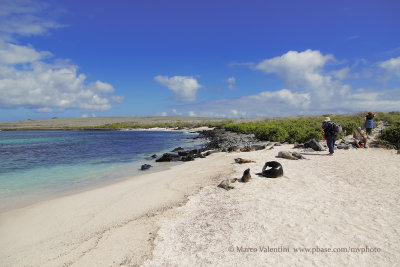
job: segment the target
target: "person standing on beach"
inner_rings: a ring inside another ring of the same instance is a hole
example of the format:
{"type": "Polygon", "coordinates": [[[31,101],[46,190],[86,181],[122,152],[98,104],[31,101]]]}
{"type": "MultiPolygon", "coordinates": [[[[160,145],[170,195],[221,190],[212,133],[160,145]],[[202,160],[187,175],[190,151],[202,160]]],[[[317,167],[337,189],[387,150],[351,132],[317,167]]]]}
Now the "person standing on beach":
{"type": "Polygon", "coordinates": [[[364,117],[365,123],[365,127],[367,135],[371,135],[373,127],[374,128],[375,128],[374,125],[373,119],[376,115],[376,114],[372,112],[368,112],[366,116],[364,117]]]}
{"type": "Polygon", "coordinates": [[[324,131],[324,134],[329,151],[329,155],[331,155],[332,156],[334,152],[334,147],[337,137],[333,131],[333,124],[330,118],[326,116],[324,121],[322,121],[322,127],[324,131]]]}

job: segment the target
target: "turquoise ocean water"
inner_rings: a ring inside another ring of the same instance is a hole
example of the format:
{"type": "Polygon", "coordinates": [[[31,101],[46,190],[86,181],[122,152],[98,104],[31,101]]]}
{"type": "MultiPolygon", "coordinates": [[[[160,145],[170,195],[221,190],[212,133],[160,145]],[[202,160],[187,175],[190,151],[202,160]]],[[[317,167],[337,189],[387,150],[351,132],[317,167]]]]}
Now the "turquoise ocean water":
{"type": "Polygon", "coordinates": [[[22,206],[48,198],[96,187],[100,185],[116,182],[138,174],[147,173],[139,170],[142,164],[152,164],[150,171],[158,171],[177,163],[156,163],[151,155],[156,154],[160,157],[163,152],[168,152],[179,146],[188,149],[200,148],[205,142],[201,139],[194,139],[199,135],[196,133],[169,131],[0,131],[0,212],[8,209],[22,206]]]}

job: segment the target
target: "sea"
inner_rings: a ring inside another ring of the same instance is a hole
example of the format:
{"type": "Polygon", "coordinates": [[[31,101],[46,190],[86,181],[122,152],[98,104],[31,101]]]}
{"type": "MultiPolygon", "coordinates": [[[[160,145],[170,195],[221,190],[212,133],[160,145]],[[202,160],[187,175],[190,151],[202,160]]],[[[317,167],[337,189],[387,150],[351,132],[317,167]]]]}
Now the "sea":
{"type": "Polygon", "coordinates": [[[25,206],[36,202],[117,182],[141,174],[163,170],[179,163],[175,162],[165,163],[157,163],[151,156],[155,154],[159,157],[164,153],[179,147],[186,149],[202,148],[205,143],[205,139],[197,138],[199,134],[186,131],[153,131],[149,130],[139,131],[135,130],[117,131],[58,131],[54,130],[48,131],[37,130],[33,131],[0,131],[0,212],[25,206]],[[153,166],[149,170],[141,171],[140,169],[142,164],[149,164],[153,166]]]}

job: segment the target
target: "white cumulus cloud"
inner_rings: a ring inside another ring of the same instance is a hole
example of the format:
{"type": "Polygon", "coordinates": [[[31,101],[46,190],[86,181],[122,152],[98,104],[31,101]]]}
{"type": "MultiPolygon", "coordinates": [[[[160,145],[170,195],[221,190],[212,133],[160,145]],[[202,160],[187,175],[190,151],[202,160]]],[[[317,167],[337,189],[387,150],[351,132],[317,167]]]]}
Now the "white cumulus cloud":
{"type": "Polygon", "coordinates": [[[188,115],[192,114],[194,111],[198,116],[215,117],[254,117],[277,116],[287,116],[292,115],[293,110],[300,110],[308,108],[310,99],[308,94],[298,93],[294,93],[286,89],[284,89],[279,91],[273,92],[266,91],[256,94],[233,99],[221,99],[205,102],[199,104],[193,105],[180,106],[179,108],[186,110],[188,115]]]}
{"type": "Polygon", "coordinates": [[[51,55],[51,53],[47,52],[38,52],[33,48],[29,46],[22,46],[4,42],[0,40],[0,65],[19,64],[28,63],[42,59],[51,55]]]}
{"type": "Polygon", "coordinates": [[[48,18],[48,14],[54,13],[54,10],[46,3],[42,1],[22,0],[0,0],[0,38],[3,40],[13,40],[16,35],[23,36],[40,35],[45,33],[52,29],[62,27],[60,24],[48,18]],[[46,12],[47,16],[41,15],[46,12]]]}
{"type": "Polygon", "coordinates": [[[202,87],[193,76],[176,76],[170,77],[158,75],[154,79],[161,84],[168,87],[174,94],[176,101],[186,102],[195,101],[196,99],[197,90],[202,87]]]}
{"type": "Polygon", "coordinates": [[[255,66],[255,69],[260,70],[267,74],[272,73],[279,76],[291,90],[301,90],[312,91],[314,96],[323,99],[328,95],[332,94],[331,88],[335,86],[332,81],[332,77],[322,74],[323,66],[329,61],[334,60],[333,55],[324,55],[319,51],[307,50],[303,52],[290,51],[283,55],[262,61],[255,66]]]}
{"type": "Polygon", "coordinates": [[[400,57],[396,57],[398,58],[392,58],[388,60],[384,61],[379,64],[379,66],[385,70],[387,75],[390,77],[394,77],[393,76],[400,78],[400,57]]]}
{"type": "Polygon", "coordinates": [[[71,65],[64,66],[59,66],[38,61],[31,63],[27,70],[19,70],[12,66],[8,66],[0,65],[0,108],[14,108],[19,107],[32,108],[42,112],[48,111],[49,113],[53,108],[64,109],[75,108],[91,110],[98,110],[102,111],[110,108],[112,100],[108,98],[105,94],[114,91],[114,88],[109,84],[98,81],[90,84],[86,85],[85,80],[85,75],[77,73],[77,66],[71,65]]]}
{"type": "Polygon", "coordinates": [[[229,90],[235,90],[236,88],[235,89],[236,78],[234,77],[229,77],[227,80],[229,90]]]}
{"type": "Polygon", "coordinates": [[[39,51],[29,45],[23,45],[15,43],[15,37],[22,36],[37,35],[45,33],[51,29],[59,27],[58,23],[43,18],[40,14],[49,6],[43,2],[26,0],[2,0],[0,4],[0,108],[15,108],[22,107],[36,110],[38,112],[50,112],[54,110],[75,109],[97,110],[101,111],[111,109],[111,102],[120,102],[124,99],[119,96],[109,95],[115,91],[112,85],[98,80],[92,83],[86,82],[86,75],[78,73],[78,66],[70,64],[65,60],[54,59],[55,63],[49,63],[45,61],[53,56],[49,51],[39,51]]]}
{"type": "MultiPolygon", "coordinates": [[[[193,105],[183,105],[175,108],[185,111],[188,115],[190,110],[200,116],[225,117],[269,117],[333,113],[349,113],[365,110],[388,111],[398,110],[400,106],[400,89],[385,90],[373,88],[360,88],[355,90],[348,84],[341,82],[351,75],[349,66],[340,69],[327,72],[324,67],[331,61],[336,61],[333,55],[324,55],[320,51],[308,50],[302,52],[290,51],[280,56],[267,59],[252,65],[251,68],[266,74],[275,74],[284,82],[286,88],[275,91],[265,91],[255,94],[232,99],[225,99],[213,100],[193,105]]],[[[399,75],[400,58],[395,58],[380,63],[380,67],[385,69],[393,75],[399,75]]]]}

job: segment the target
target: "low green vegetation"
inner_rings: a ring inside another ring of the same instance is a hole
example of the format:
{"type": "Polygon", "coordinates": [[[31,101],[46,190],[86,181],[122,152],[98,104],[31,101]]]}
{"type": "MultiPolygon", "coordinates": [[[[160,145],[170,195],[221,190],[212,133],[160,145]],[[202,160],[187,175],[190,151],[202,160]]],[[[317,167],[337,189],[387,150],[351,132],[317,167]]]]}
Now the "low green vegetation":
{"type": "MultiPolygon", "coordinates": [[[[323,131],[321,127],[321,123],[325,117],[330,116],[331,120],[341,125],[344,131],[339,136],[339,138],[353,133],[357,127],[364,125],[365,112],[348,115],[336,115],[326,114],[319,116],[290,118],[274,119],[270,119],[257,122],[235,123],[228,123],[223,126],[226,130],[243,133],[254,134],[258,139],[279,142],[287,142],[292,143],[296,142],[303,143],[311,139],[323,139],[323,131]]],[[[400,147],[400,112],[393,112],[385,113],[379,112],[374,120],[376,122],[381,121],[389,126],[381,133],[380,138],[381,142],[383,142],[394,145],[398,148],[400,147]]]]}
{"type": "Polygon", "coordinates": [[[350,134],[359,126],[363,123],[363,115],[359,114],[347,115],[333,115],[325,114],[327,115],[308,117],[302,117],[287,119],[272,119],[258,122],[242,123],[229,123],[224,125],[223,128],[230,131],[245,133],[253,133],[257,139],[271,141],[292,143],[297,142],[303,143],[311,139],[323,139],[323,132],[321,123],[324,119],[325,116],[330,116],[332,121],[339,123],[343,127],[343,132],[339,137],[350,134]]]}
{"type": "Polygon", "coordinates": [[[391,112],[387,113],[378,113],[376,118],[383,121],[389,126],[385,128],[380,136],[380,141],[385,144],[386,143],[396,146],[399,150],[400,146],[400,112],[391,112]]]}

